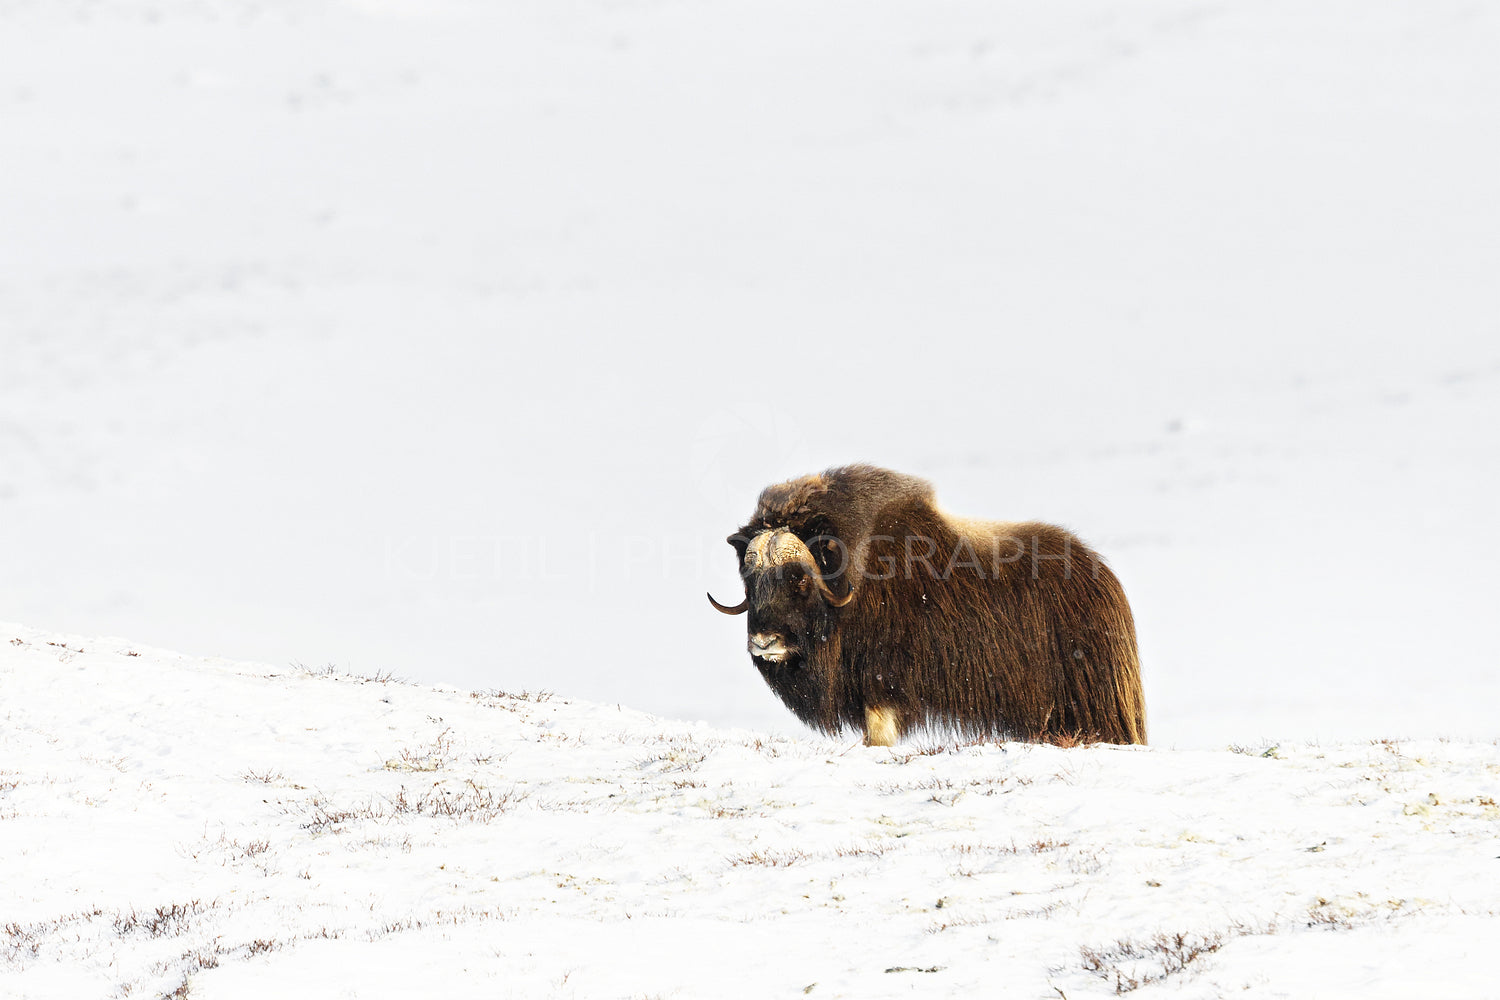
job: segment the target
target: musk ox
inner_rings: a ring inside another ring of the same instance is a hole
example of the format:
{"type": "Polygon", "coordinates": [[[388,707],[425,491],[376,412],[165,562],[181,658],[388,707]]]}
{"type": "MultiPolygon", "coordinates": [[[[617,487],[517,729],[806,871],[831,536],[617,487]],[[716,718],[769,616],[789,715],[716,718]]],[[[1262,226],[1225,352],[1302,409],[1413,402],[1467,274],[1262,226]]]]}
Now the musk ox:
{"type": "Polygon", "coordinates": [[[773,692],[806,724],[831,735],[850,727],[862,731],[869,745],[890,745],[914,730],[951,730],[968,737],[990,735],[1035,741],[1145,743],[1144,707],[1133,619],[1121,585],[1097,554],[1065,529],[1042,523],[974,520],[939,510],[931,486],[921,479],[866,465],[852,465],[765,488],[750,521],[727,539],[738,555],[746,599],[732,608],[708,598],[724,614],[748,614],[748,646],[753,662],[773,692]]]}

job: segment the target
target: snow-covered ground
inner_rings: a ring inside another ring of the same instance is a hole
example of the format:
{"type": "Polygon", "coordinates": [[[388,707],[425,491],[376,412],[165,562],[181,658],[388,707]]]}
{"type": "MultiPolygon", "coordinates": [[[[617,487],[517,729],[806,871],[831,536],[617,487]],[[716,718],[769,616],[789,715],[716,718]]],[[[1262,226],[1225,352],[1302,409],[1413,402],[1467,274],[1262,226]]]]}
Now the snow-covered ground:
{"type": "Polygon", "coordinates": [[[1500,602],[1500,284],[1500,7],[1457,0],[827,0],[0,0],[0,615],[0,704],[0,996],[652,996],[1113,995],[1118,988],[1195,996],[1500,996],[1492,966],[1500,828],[1500,659],[1487,637],[1500,602]],[[855,460],[930,477],[945,508],[967,515],[1065,523],[1104,551],[1128,589],[1140,628],[1152,748],[1061,749],[1021,745],[871,750],[810,737],[767,692],[743,652],[743,624],[706,607],[739,584],[724,542],[766,483],[855,460]]]}
{"type": "Polygon", "coordinates": [[[1493,945],[1500,936],[1500,745],[1493,741],[1251,745],[1216,750],[927,744],[887,749],[686,724],[541,691],[469,691],[183,656],[115,639],[83,638],[0,624],[0,859],[0,995],[10,998],[185,996],[198,1000],[277,997],[774,997],[997,996],[1045,999],[1116,996],[1384,998],[1497,996],[1493,945]]]}
{"type": "Polygon", "coordinates": [[[1500,59],[1500,8],[1454,0],[1081,0],[1077,2],[696,0],[3,0],[0,9],[0,600],[8,619],[83,634],[119,634],[193,653],[395,674],[472,688],[541,688],[685,719],[802,733],[748,666],[739,623],[712,613],[702,596],[738,586],[724,539],[767,483],[847,461],[869,461],[932,478],[946,507],[970,515],[1067,523],[1113,560],[1138,612],[1154,741],[1204,749],[1247,740],[1494,736],[1500,671],[1484,630],[1499,605],[1500,361],[1500,59]]]}

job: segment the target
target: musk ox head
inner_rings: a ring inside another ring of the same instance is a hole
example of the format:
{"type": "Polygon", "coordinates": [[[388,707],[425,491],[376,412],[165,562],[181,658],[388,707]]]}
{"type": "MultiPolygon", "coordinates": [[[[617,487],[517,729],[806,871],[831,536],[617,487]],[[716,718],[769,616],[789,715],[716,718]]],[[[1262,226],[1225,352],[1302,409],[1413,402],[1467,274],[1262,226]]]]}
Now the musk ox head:
{"type": "Polygon", "coordinates": [[[837,612],[854,598],[842,571],[843,546],[833,535],[819,535],[805,540],[787,527],[767,527],[750,536],[741,531],[726,540],[736,549],[747,597],[735,607],[726,607],[709,595],[712,606],[729,615],[747,613],[748,651],[758,661],[792,667],[801,666],[813,644],[826,642],[833,631],[837,612]]]}

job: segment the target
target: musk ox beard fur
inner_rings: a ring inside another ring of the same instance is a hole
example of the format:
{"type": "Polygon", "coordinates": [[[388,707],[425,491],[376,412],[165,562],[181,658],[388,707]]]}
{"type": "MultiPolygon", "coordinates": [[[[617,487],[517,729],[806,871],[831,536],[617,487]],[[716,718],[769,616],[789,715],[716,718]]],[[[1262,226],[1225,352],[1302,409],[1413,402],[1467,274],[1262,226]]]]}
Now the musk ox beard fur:
{"type": "Polygon", "coordinates": [[[770,486],[761,493],[753,518],[728,539],[739,559],[746,600],[732,608],[710,601],[727,614],[746,614],[752,660],[771,690],[806,724],[829,735],[859,729],[869,744],[886,745],[920,729],[1068,744],[1076,742],[1145,743],[1146,731],[1134,622],[1122,586],[1096,553],[1068,531],[1045,523],[984,521],[953,516],[939,509],[927,481],[883,469],[856,464],[770,486]]]}

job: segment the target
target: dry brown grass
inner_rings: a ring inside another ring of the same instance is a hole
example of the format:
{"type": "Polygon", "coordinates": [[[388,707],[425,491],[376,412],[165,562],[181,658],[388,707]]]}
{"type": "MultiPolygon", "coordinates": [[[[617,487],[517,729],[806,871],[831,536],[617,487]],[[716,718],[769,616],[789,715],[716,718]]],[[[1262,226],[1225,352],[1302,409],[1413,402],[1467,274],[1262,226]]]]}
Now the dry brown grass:
{"type": "Polygon", "coordinates": [[[863,844],[852,844],[834,848],[834,855],[839,858],[850,857],[881,857],[888,851],[888,845],[881,843],[867,843],[863,844]]]}
{"type": "Polygon", "coordinates": [[[1182,972],[1193,962],[1205,955],[1216,952],[1226,943],[1227,937],[1222,933],[1195,934],[1188,932],[1156,933],[1144,941],[1123,938],[1108,946],[1079,948],[1084,970],[1114,985],[1116,994],[1130,992],[1182,972]]]}
{"type": "Polygon", "coordinates": [[[534,691],[528,690],[512,693],[497,688],[493,689],[471,691],[469,697],[478,700],[488,699],[499,702],[508,701],[527,701],[535,703],[544,703],[554,698],[554,692],[542,688],[534,691]]]}
{"type": "Polygon", "coordinates": [[[356,806],[336,805],[317,794],[301,807],[288,807],[286,811],[300,810],[306,817],[302,827],[315,834],[342,832],[349,825],[358,822],[385,823],[397,818],[420,817],[449,819],[455,822],[490,823],[529,797],[529,792],[514,786],[503,791],[481,786],[471,779],[456,791],[439,785],[417,795],[410,794],[403,785],[393,797],[383,800],[371,800],[356,806]]]}
{"type": "Polygon", "coordinates": [[[800,849],[782,850],[761,849],[753,852],[728,858],[729,864],[734,867],[745,866],[788,867],[806,859],[810,856],[800,849]]]}
{"type": "Polygon", "coordinates": [[[188,930],[196,919],[212,908],[214,904],[205,904],[196,898],[188,902],[164,904],[144,913],[132,908],[129,912],[117,915],[113,924],[115,932],[121,936],[139,932],[150,938],[171,937],[177,936],[188,930]]]}

